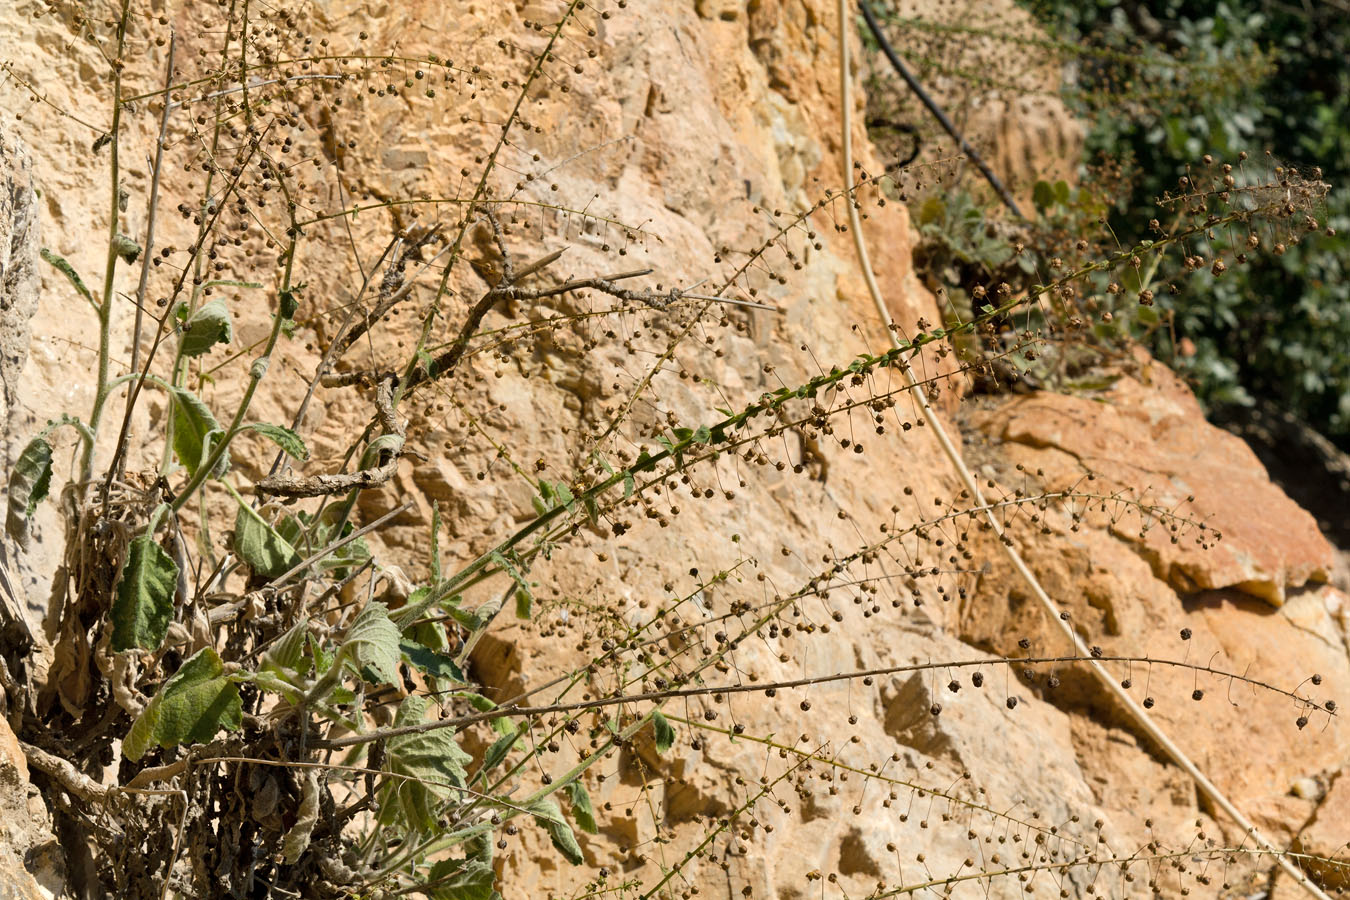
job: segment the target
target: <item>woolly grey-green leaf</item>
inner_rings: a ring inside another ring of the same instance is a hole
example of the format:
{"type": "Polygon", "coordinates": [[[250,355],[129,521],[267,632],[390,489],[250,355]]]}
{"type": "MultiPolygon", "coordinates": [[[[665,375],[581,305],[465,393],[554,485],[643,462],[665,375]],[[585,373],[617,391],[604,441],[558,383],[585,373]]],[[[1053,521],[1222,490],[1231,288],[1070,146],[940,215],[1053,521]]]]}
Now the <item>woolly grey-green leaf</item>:
{"type": "Polygon", "coordinates": [[[534,817],[536,822],[547,831],[555,848],[573,865],[580,865],[585,859],[572,829],[561,813],[556,803],[550,799],[543,798],[529,805],[527,809],[534,817]]]}
{"type": "MultiPolygon", "coordinates": [[[[170,394],[172,402],[174,430],[173,434],[174,450],[179,461],[191,474],[195,474],[198,468],[210,454],[211,448],[223,434],[223,429],[209,408],[190,390],[180,387],[171,387],[170,394]]],[[[223,477],[230,468],[229,452],[221,456],[212,474],[215,478],[223,477]]]]}
{"type": "Polygon", "coordinates": [[[134,723],[123,743],[123,755],[133,762],[140,759],[152,745],[167,748],[186,743],[203,743],[212,739],[220,729],[237,730],[242,723],[242,704],[236,685],[225,676],[223,663],[213,648],[207,646],[191,657],[167,680],[134,723]]]}
{"type": "Polygon", "coordinates": [[[8,500],[6,530],[8,536],[23,545],[27,542],[29,521],[38,504],[45,498],[49,490],[52,471],[52,447],[45,438],[39,436],[33,438],[24,449],[11,470],[8,487],[8,500]]]}
{"type": "Polygon", "coordinates": [[[317,772],[311,768],[305,770],[301,778],[302,785],[301,798],[295,823],[284,838],[282,853],[283,861],[288,865],[295,865],[309,845],[312,833],[316,824],[319,807],[319,796],[317,772]]]}
{"type": "Polygon", "coordinates": [[[591,834],[596,834],[598,830],[593,807],[588,793],[583,785],[578,781],[572,781],[566,785],[566,792],[572,805],[573,815],[579,827],[585,832],[591,834]]]}
{"type": "Polygon", "coordinates": [[[185,324],[180,347],[184,357],[195,357],[207,353],[217,344],[229,344],[233,339],[233,329],[231,316],[224,301],[220,299],[215,299],[203,304],[190,316],[185,324]]]}
{"type": "Polygon", "coordinates": [[[302,561],[296,550],[249,505],[241,501],[238,506],[234,532],[233,549],[255,574],[265,577],[274,578],[292,569],[302,561]]]}
{"type": "Polygon", "coordinates": [[[299,461],[306,461],[309,457],[309,451],[304,441],[292,430],[283,426],[267,423],[252,423],[245,427],[258,433],[270,439],[288,455],[299,461]]]}
{"type": "Polygon", "coordinates": [[[45,248],[41,248],[40,257],[64,274],[78,293],[97,309],[98,304],[78,273],[65,258],[45,248]]]}
{"type": "Polygon", "coordinates": [[[263,655],[263,668],[271,667],[283,673],[299,672],[303,661],[308,635],[308,618],[303,618],[273,643],[263,655]]]}
{"type": "Polygon", "coordinates": [[[398,628],[389,618],[387,607],[382,603],[375,602],[367,605],[351,624],[340,653],[353,662],[357,668],[369,667],[386,683],[396,683],[398,679],[398,665],[400,658],[400,633],[398,628]]]}
{"type": "MultiPolygon", "coordinates": [[[[455,788],[463,786],[466,778],[465,767],[472,762],[472,757],[461,749],[455,740],[455,730],[450,728],[439,728],[419,733],[398,735],[387,739],[385,770],[393,774],[407,777],[386,779],[381,801],[382,818],[388,822],[394,808],[400,810],[409,825],[421,831],[429,830],[436,825],[435,806],[437,802],[457,795],[455,788]]],[[[395,727],[422,724],[429,701],[416,695],[405,698],[395,718],[395,727]]]]}

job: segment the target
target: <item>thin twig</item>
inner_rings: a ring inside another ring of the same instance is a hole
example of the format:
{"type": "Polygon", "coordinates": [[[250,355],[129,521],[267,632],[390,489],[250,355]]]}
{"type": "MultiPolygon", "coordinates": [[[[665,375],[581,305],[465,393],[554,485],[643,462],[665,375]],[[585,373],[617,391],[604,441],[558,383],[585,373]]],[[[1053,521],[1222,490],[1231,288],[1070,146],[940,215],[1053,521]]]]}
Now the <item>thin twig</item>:
{"type": "Polygon", "coordinates": [[[403,453],[403,444],[406,434],[405,427],[393,411],[392,398],[394,377],[390,376],[378,385],[376,398],[377,416],[385,434],[400,438],[397,448],[389,448],[386,459],[375,467],[342,474],[322,474],[305,477],[295,477],[281,474],[267,477],[254,484],[257,493],[295,498],[325,496],[348,492],[355,488],[367,488],[382,485],[394,476],[403,453]]]}

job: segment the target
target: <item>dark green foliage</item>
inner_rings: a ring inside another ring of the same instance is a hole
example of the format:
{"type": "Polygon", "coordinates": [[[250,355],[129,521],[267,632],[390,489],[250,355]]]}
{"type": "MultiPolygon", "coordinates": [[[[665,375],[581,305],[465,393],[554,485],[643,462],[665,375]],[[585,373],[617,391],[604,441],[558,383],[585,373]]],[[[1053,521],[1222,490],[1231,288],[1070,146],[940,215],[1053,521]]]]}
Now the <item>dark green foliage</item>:
{"type": "MultiPolygon", "coordinates": [[[[1265,165],[1265,150],[1278,162],[1320,171],[1332,189],[1317,232],[1278,256],[1262,253],[1245,266],[1232,266],[1220,277],[1192,278],[1176,298],[1159,293],[1159,314],[1175,314],[1176,347],[1169,328],[1146,331],[1157,353],[1190,376],[1204,400],[1212,404],[1248,404],[1252,395],[1277,400],[1346,447],[1350,440],[1350,290],[1343,275],[1350,252],[1350,98],[1350,16],[1330,6],[1278,4],[1238,0],[1213,5],[1170,0],[1141,13],[1138,7],[1039,0],[1029,4],[1047,26],[1066,41],[1120,49],[1143,46],[1147,55],[1176,61],[1170,68],[1154,67],[1136,77],[1158,80],[1170,72],[1213,72],[1207,80],[1178,85],[1170,105],[1091,109],[1087,158],[1103,154],[1132,159],[1133,184],[1118,197],[1110,225],[1125,244],[1150,236],[1147,222],[1158,215],[1155,199],[1176,186],[1179,177],[1208,153],[1219,163],[1235,163],[1239,151],[1248,151],[1255,165],[1265,165]]],[[[1083,78],[1094,87],[1122,89],[1118,70],[1083,67],[1083,78]]]]}

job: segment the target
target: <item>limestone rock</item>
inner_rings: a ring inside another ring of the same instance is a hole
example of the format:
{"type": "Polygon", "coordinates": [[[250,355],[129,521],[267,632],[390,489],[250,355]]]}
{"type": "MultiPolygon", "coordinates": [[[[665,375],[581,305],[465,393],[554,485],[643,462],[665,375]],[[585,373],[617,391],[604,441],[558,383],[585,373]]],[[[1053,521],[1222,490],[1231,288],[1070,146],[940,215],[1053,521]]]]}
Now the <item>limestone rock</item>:
{"type": "Polygon", "coordinates": [[[1350,778],[1346,778],[1347,769],[1341,769],[1334,777],[1329,790],[1319,804],[1313,817],[1299,834],[1295,846],[1296,851],[1339,862],[1339,866],[1312,862],[1308,867],[1319,883],[1328,890],[1338,892],[1350,887],[1350,827],[1350,778]]]}
{"type": "Polygon", "coordinates": [[[18,143],[13,121],[8,115],[0,116],[0,384],[0,429],[8,423],[11,406],[18,397],[18,380],[28,356],[29,322],[38,305],[39,218],[36,198],[32,183],[32,164],[22,145],[18,143]]]}

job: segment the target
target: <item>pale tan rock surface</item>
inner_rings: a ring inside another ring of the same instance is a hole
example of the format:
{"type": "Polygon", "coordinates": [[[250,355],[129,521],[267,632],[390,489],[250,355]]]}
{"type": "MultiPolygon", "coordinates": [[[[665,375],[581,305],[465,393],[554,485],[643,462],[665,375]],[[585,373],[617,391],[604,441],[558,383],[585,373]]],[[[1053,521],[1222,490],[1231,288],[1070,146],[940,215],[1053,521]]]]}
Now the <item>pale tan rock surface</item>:
{"type": "Polygon", "coordinates": [[[1309,867],[1316,873],[1319,880],[1329,888],[1340,890],[1350,887],[1350,837],[1347,833],[1347,824],[1350,820],[1350,781],[1345,777],[1347,769],[1342,769],[1331,776],[1330,783],[1315,815],[1298,835],[1295,846],[1300,852],[1335,861],[1335,865],[1311,863],[1309,867]]]}
{"type": "MultiPolygon", "coordinates": [[[[1017,681],[1021,672],[993,664],[783,690],[772,700],[757,692],[670,706],[678,741],[662,756],[645,736],[586,776],[601,833],[579,836],[589,864],[649,881],[743,803],[766,766],[805,748],[852,768],[802,767],[783,786],[780,805],[765,801],[684,872],[703,897],[766,897],[865,896],[878,887],[936,881],[1088,846],[1128,858],[1153,838],[1172,848],[1193,841],[1197,820],[1212,838],[1234,837],[1197,802],[1194,789],[1070,666],[1056,695],[1017,681]],[[746,727],[741,739],[690,728],[713,711],[715,728],[746,727]]],[[[650,267],[667,287],[725,273],[722,247],[752,248],[839,182],[834,4],[825,0],[652,4],[596,22],[595,58],[576,79],[532,103],[517,167],[535,174],[521,196],[600,214],[628,227],[550,213],[528,218],[509,239],[524,259],[567,247],[551,278],[650,267]]],[[[1184,657],[1291,688],[1317,670],[1331,693],[1350,682],[1343,641],[1315,579],[1325,567],[1326,544],[1237,445],[1223,441],[1178,387],[1121,383],[1112,407],[1079,397],[1036,396],[989,412],[982,425],[1004,445],[968,454],[1009,490],[1023,486],[1011,464],[1045,468],[1047,486],[1073,485],[1087,462],[1117,484],[1190,494],[1225,539],[1207,554],[1098,522],[1075,534],[1058,518],[1027,555],[1093,642],[1118,654],[1184,657]],[[1251,502],[1278,514],[1253,516],[1251,502]]],[[[935,511],[958,490],[934,442],[903,400],[881,436],[859,415],[864,454],[827,443],[817,451],[792,432],[765,454],[792,464],[819,453],[802,476],[751,460],[726,460],[701,476],[715,497],[697,502],[679,487],[661,507],[670,527],[636,513],[623,536],[584,531],[529,573],[539,583],[535,622],[507,620],[476,648],[471,673],[490,697],[508,697],[590,660],[599,641],[722,570],[735,575],[704,589],[700,603],[714,614],[799,588],[840,555],[935,511]]],[[[483,432],[504,443],[528,477],[566,478],[581,465],[574,435],[603,423],[677,330],[668,317],[647,313],[622,322],[645,335],[588,349],[582,336],[558,329],[512,358],[477,352],[446,391],[413,403],[409,455],[391,486],[362,496],[361,524],[411,502],[378,543],[417,579],[426,576],[432,503],[440,503],[447,567],[466,561],[533,516],[533,486],[496,457],[483,432]]],[[[802,629],[741,644],[726,678],[781,679],[942,660],[986,661],[985,651],[1018,655],[1023,635],[1048,656],[1064,651],[991,545],[977,548],[988,573],[912,577],[934,546],[915,542],[868,563],[885,573],[878,595],[843,592],[802,602],[802,629]]],[[[713,406],[734,406],[885,344],[853,262],[851,241],[824,220],[800,270],[775,257],[786,286],[758,272],[750,283],[783,313],[731,311],[713,344],[685,347],[653,381],[654,404],[637,406],[617,446],[630,451],[666,419],[700,425],[713,406]]],[[[1338,722],[1318,718],[1300,732],[1290,700],[1250,691],[1207,683],[1204,702],[1190,701],[1192,673],[1149,667],[1160,718],[1263,825],[1290,839],[1314,812],[1314,802],[1288,796],[1296,779],[1338,770],[1346,753],[1338,722]]],[[[455,106],[419,106],[398,98],[361,99],[336,120],[318,103],[301,109],[305,125],[332,137],[318,180],[341,168],[353,182],[325,181],[332,204],[461,194],[459,171],[487,149],[504,95],[457,88],[455,106]]],[[[20,129],[36,145],[46,239],[84,273],[98,273],[108,211],[91,133],[52,110],[103,111],[100,61],[59,22],[14,5],[0,11],[0,30],[18,35],[15,66],[49,74],[49,103],[29,106],[20,129]]],[[[431,49],[496,78],[519,78],[529,54],[497,48],[554,11],[546,4],[383,4],[317,2],[305,27],[414,57],[431,49]]],[[[307,308],[254,409],[259,419],[288,420],[358,278],[346,241],[356,240],[367,263],[399,227],[453,216],[453,205],[410,204],[323,226],[304,253],[307,308]]],[[[60,276],[46,268],[17,433],[61,410],[88,408],[90,355],[89,326],[60,276]]],[[[938,314],[910,270],[911,230],[902,206],[868,207],[867,238],[899,324],[938,314]]],[[[594,868],[572,869],[528,826],[498,857],[506,897],[582,894],[594,868]]],[[[369,397],[322,389],[304,430],[315,455],[304,472],[331,471],[370,416],[369,397]]],[[[1147,886],[1077,867],[1036,881],[1043,890],[1147,897],[1147,886]]],[[[149,116],[128,125],[129,231],[143,229],[149,116]]],[[[409,314],[385,321],[351,367],[394,358],[419,324],[409,314]]],[[[274,285],[264,297],[229,294],[242,347],[263,334],[274,285]]],[[[485,329],[591,310],[569,299],[493,311],[485,329]]],[[[49,508],[28,564],[34,597],[52,576],[55,521],[49,508]]],[[[959,882],[953,896],[1024,897],[1016,872],[991,883],[959,882]]],[[[250,355],[220,370],[208,402],[228,410],[250,355]]],[[[484,285],[460,266],[445,339],[484,285]]],[[[157,83],[164,52],[148,50],[132,63],[144,79],[157,83]]],[[[159,240],[182,247],[191,228],[170,214],[159,240]]],[[[166,197],[194,196],[191,175],[167,173],[166,197]]],[[[134,433],[151,435],[164,409],[152,398],[134,433]]],[[[197,8],[173,12],[180,35],[192,35],[197,8]]],[[[159,447],[146,441],[132,464],[154,466],[159,447]]],[[[858,124],[862,167],[880,170],[858,124]]],[[[130,333],[126,316],[116,326],[125,359],[130,333]]],[[[267,468],[238,454],[247,479],[267,468]]],[[[544,759],[560,772],[575,756],[544,759]]],[[[506,588],[493,582],[474,603],[506,588]]]]}

